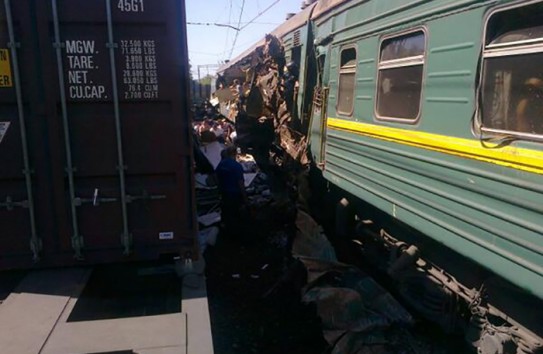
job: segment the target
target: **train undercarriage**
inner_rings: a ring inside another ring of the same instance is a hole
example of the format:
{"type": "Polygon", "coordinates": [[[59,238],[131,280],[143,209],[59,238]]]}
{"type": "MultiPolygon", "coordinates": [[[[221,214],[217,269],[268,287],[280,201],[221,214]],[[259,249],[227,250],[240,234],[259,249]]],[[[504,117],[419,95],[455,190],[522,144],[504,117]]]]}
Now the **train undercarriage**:
{"type": "Polygon", "coordinates": [[[448,334],[462,334],[468,346],[480,354],[495,354],[502,353],[525,354],[543,353],[543,326],[538,309],[541,301],[484,268],[414,230],[350,195],[349,199],[343,198],[337,203],[335,219],[335,243],[348,250],[350,261],[375,270],[377,279],[385,280],[386,285],[409,308],[425,319],[437,324],[448,334]]]}

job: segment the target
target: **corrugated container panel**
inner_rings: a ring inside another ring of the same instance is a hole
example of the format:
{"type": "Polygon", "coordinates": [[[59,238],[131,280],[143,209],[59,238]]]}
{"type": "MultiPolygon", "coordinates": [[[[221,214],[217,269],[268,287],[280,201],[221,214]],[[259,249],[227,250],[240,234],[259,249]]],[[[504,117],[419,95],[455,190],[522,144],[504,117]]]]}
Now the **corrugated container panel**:
{"type": "Polygon", "coordinates": [[[63,265],[82,260],[87,263],[153,258],[165,253],[194,254],[196,226],[195,222],[188,108],[188,66],[185,25],[184,2],[175,0],[98,0],[88,1],[66,0],[0,0],[0,136],[0,159],[3,163],[0,174],[0,269],[34,265],[63,265]]]}

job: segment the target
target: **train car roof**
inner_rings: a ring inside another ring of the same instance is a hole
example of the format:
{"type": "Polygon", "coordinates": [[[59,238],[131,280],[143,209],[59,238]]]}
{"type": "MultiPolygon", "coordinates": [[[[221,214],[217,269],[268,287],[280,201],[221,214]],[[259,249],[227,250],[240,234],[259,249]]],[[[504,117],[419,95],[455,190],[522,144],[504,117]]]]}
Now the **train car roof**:
{"type": "MultiPolygon", "coordinates": [[[[313,9],[319,2],[310,5],[279,26],[270,33],[271,34],[279,38],[280,38],[286,34],[291,32],[304,25],[309,21],[313,9]]],[[[217,71],[219,73],[223,73],[228,69],[234,66],[255,51],[255,49],[265,44],[265,40],[263,37],[262,39],[246,50],[236,57],[220,67],[217,71]]]]}
{"type": "Polygon", "coordinates": [[[348,0],[321,0],[317,1],[316,6],[313,12],[312,13],[311,20],[316,19],[325,14],[332,9],[338,6],[343,3],[350,1],[348,0]]]}

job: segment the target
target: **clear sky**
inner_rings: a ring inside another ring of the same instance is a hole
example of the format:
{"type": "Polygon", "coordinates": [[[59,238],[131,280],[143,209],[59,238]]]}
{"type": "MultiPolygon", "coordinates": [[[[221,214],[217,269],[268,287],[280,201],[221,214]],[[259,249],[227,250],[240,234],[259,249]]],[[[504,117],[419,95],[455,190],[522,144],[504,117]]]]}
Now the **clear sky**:
{"type": "MultiPolygon", "coordinates": [[[[198,65],[221,64],[226,60],[233,58],[258,41],[284,21],[287,13],[296,13],[300,11],[302,0],[185,0],[187,17],[187,32],[189,52],[189,57],[195,79],[198,65]],[[227,25],[242,29],[238,31],[228,27],[209,25],[198,25],[190,23],[205,23],[227,25]],[[236,31],[238,35],[236,40],[236,31]]],[[[201,75],[205,76],[209,69],[201,68],[201,75]]],[[[213,74],[215,70],[210,68],[209,73],[213,74]]]]}

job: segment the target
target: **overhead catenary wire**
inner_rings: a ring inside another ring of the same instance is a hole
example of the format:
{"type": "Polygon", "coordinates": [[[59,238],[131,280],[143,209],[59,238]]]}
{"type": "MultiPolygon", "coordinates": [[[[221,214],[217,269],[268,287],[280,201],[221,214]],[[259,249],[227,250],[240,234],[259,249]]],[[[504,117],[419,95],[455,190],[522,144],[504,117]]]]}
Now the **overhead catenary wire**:
{"type": "Polygon", "coordinates": [[[271,4],[267,7],[267,8],[262,11],[261,11],[252,19],[243,25],[244,26],[239,27],[239,24],[238,26],[241,32],[241,30],[242,30],[251,24],[257,19],[272,8],[274,6],[282,0],[276,0],[271,4]]]}
{"type": "Polygon", "coordinates": [[[221,23],[213,23],[195,22],[187,22],[187,25],[199,25],[212,26],[225,27],[233,29],[237,31],[241,30],[237,27],[233,26],[229,24],[221,23]]]}
{"type": "Polygon", "coordinates": [[[213,22],[220,22],[221,17],[222,17],[230,5],[231,7],[232,5],[232,0],[229,1],[230,4],[226,3],[224,7],[223,11],[219,12],[218,16],[216,18],[213,22]]]}
{"type": "Polygon", "coordinates": [[[212,56],[216,57],[224,54],[226,52],[211,52],[193,51],[192,50],[188,52],[190,53],[188,54],[197,54],[201,55],[212,56]]]}
{"type": "MultiPolygon", "coordinates": [[[[236,43],[239,35],[240,30],[236,31],[231,49],[229,54],[228,59],[231,59],[232,54],[235,48],[236,43]]],[[[237,28],[240,28],[240,26],[244,9],[245,4],[245,0],[242,0],[242,3],[239,17],[238,22],[237,28]]]]}
{"type": "MultiPolygon", "coordinates": [[[[231,29],[227,28],[226,33],[224,45],[223,49],[223,53],[226,53],[230,36],[230,30],[231,29]]],[[[229,8],[228,19],[228,23],[230,23],[232,19],[232,12],[233,4],[233,0],[229,0],[229,8]]]]}
{"type": "MultiPolygon", "coordinates": [[[[219,26],[228,27],[232,28],[236,30],[240,30],[240,29],[233,26],[234,23],[230,22],[199,22],[187,22],[187,25],[191,25],[212,26],[219,26]]],[[[279,25],[282,23],[278,22],[256,22],[254,21],[250,23],[248,22],[241,22],[241,25],[251,24],[264,25],[279,25]]]]}
{"type": "MultiPolygon", "coordinates": [[[[208,56],[213,56],[218,58],[222,58],[228,53],[229,49],[225,49],[225,50],[218,52],[210,52],[200,51],[190,50],[189,53],[194,54],[196,54],[208,56]]],[[[239,44],[240,47],[244,47],[251,44],[254,44],[255,40],[254,39],[250,39],[250,40],[243,42],[239,44]]]]}
{"type": "MultiPolygon", "coordinates": [[[[240,37],[239,32],[251,25],[278,25],[281,23],[257,21],[257,20],[281,1],[279,0],[272,0],[271,4],[263,6],[262,1],[257,1],[257,14],[252,13],[253,17],[248,21],[242,17],[249,12],[249,4],[245,0],[239,1],[230,0],[224,5],[224,10],[229,9],[227,16],[223,10],[223,18],[219,15],[214,21],[206,22],[188,21],[186,25],[199,26],[203,26],[225,28],[223,33],[224,39],[224,50],[213,53],[210,51],[196,52],[191,50],[191,53],[209,56],[216,56],[220,62],[231,59],[235,49],[245,45],[238,44],[240,37]],[[236,22],[234,19],[233,6],[241,8],[236,22]],[[235,31],[233,40],[230,43],[231,31],[235,31]],[[226,19],[228,21],[222,21],[226,19]]],[[[255,42],[252,38],[248,43],[255,42]]]]}
{"type": "MultiPolygon", "coordinates": [[[[190,50],[189,53],[207,55],[211,55],[220,57],[220,56],[224,57],[229,51],[231,49],[227,49],[222,51],[217,52],[213,52],[201,51],[190,50]]],[[[245,47],[247,46],[255,43],[255,42],[254,38],[249,40],[238,44],[239,47],[245,47]]]]}

